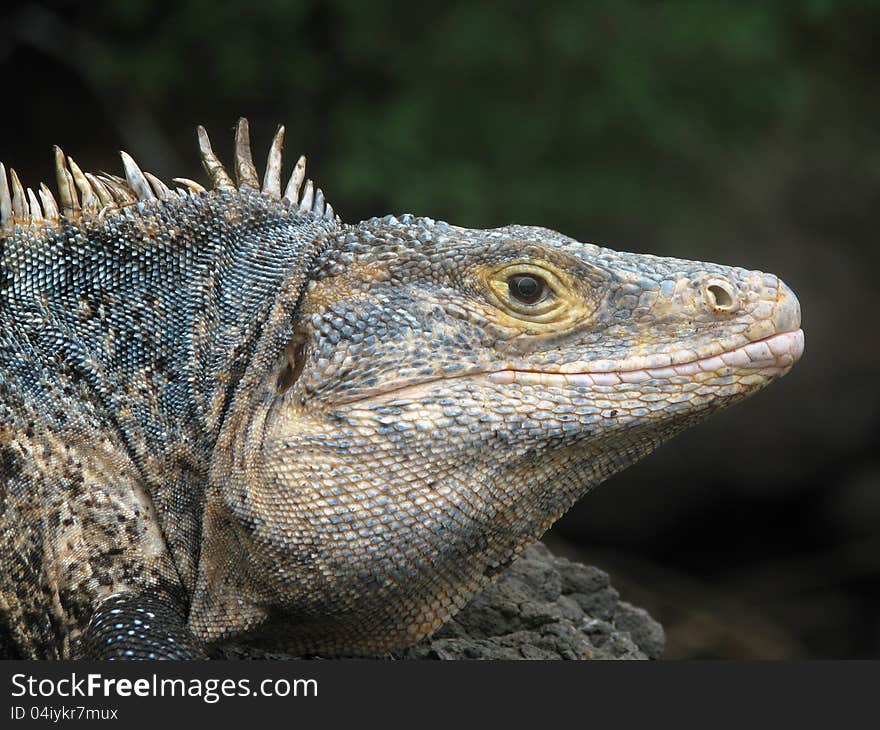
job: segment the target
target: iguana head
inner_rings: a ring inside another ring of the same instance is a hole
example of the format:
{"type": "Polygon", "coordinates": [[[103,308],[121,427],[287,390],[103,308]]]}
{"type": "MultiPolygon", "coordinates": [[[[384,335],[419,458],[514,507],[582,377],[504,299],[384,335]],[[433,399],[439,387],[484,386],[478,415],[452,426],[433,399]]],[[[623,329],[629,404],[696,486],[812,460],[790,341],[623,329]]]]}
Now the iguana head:
{"type": "Polygon", "coordinates": [[[232,468],[245,476],[226,498],[237,522],[255,578],[242,592],[263,609],[255,624],[280,608],[295,648],[319,652],[374,652],[410,643],[440,626],[477,590],[596,484],[642,457],[672,435],[761,388],[788,371],[802,353],[799,303],[777,276],[727,266],[617,252],[532,226],[475,231],[405,214],[344,226],[329,235],[301,296],[287,349],[264,381],[271,393],[253,410],[242,448],[248,455],[232,468]]]}

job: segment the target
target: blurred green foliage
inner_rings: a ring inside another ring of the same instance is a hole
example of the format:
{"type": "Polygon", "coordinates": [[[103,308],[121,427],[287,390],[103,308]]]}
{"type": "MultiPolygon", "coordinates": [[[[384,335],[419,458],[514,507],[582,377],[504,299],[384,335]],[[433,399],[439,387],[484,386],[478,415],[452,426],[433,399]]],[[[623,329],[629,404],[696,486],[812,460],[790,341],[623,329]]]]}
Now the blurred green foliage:
{"type": "MultiPolygon", "coordinates": [[[[181,0],[169,6],[142,0],[113,0],[86,5],[67,3],[67,11],[81,35],[75,49],[82,73],[110,99],[108,114],[135,108],[157,120],[182,159],[192,140],[178,133],[201,120],[218,136],[241,114],[249,116],[261,144],[280,120],[288,126],[288,147],[311,154],[313,172],[348,218],[402,209],[452,219],[464,225],[487,226],[516,221],[544,223],[575,234],[633,238],[645,235],[644,221],[676,229],[685,216],[698,239],[705,221],[718,221],[717,201],[724,199],[737,169],[813,129],[810,120],[827,115],[827,106],[842,102],[827,90],[856,81],[866,88],[852,90],[845,102],[865,106],[849,115],[878,119],[878,103],[868,91],[875,79],[880,2],[815,0],[764,2],[606,0],[545,2],[446,2],[423,4],[378,0],[232,2],[181,0]]],[[[880,165],[875,147],[872,174],[876,179],[880,165]]]]}
{"type": "Polygon", "coordinates": [[[209,111],[225,126],[240,112],[265,125],[283,111],[290,145],[320,152],[320,176],[333,178],[332,196],[358,202],[361,215],[393,202],[398,208],[450,216],[467,225],[505,223],[513,210],[520,221],[550,221],[567,230],[591,219],[601,230],[634,216],[673,217],[692,206],[714,165],[730,165],[762,139],[798,125],[811,113],[825,76],[835,72],[834,64],[856,64],[871,51],[864,27],[880,20],[880,2],[641,2],[633,0],[599,0],[595,2],[448,2],[429,5],[384,1],[222,3],[214,0],[181,0],[170,13],[145,0],[119,0],[104,4],[90,62],[97,78],[120,95],[137,98],[161,115],[188,110],[199,120],[209,111]]]}

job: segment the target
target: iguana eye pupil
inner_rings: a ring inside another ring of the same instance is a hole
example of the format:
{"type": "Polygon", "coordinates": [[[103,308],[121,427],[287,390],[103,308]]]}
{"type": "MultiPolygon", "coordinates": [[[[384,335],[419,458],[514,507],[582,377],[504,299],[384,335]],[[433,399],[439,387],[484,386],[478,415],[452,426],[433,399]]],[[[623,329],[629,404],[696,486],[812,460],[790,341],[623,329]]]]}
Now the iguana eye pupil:
{"type": "Polygon", "coordinates": [[[516,274],[508,277],[508,285],[511,296],[520,301],[527,304],[534,304],[541,300],[546,294],[548,287],[546,282],[541,278],[537,276],[529,274],[516,274]]]}

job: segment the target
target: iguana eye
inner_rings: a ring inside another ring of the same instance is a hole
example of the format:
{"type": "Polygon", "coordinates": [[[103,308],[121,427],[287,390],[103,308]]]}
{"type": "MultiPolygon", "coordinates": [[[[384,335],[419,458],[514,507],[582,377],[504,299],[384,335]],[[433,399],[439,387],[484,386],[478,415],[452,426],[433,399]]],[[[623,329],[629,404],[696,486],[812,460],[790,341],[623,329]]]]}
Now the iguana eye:
{"type": "Polygon", "coordinates": [[[548,256],[541,256],[542,251],[536,247],[537,251],[527,250],[519,252],[522,258],[502,262],[495,268],[482,272],[480,284],[487,283],[489,302],[493,318],[509,327],[533,333],[548,332],[587,313],[586,308],[591,293],[583,283],[578,281],[565,266],[565,259],[551,251],[548,256]]]}
{"type": "Polygon", "coordinates": [[[568,288],[560,277],[550,266],[531,262],[513,262],[504,265],[489,275],[488,281],[496,306],[508,316],[532,323],[547,322],[556,318],[567,308],[567,292],[568,288]]]}
{"type": "Polygon", "coordinates": [[[510,295],[517,300],[526,304],[535,304],[545,299],[548,294],[550,289],[547,283],[542,277],[528,273],[530,274],[514,274],[508,277],[507,282],[510,295]]]}

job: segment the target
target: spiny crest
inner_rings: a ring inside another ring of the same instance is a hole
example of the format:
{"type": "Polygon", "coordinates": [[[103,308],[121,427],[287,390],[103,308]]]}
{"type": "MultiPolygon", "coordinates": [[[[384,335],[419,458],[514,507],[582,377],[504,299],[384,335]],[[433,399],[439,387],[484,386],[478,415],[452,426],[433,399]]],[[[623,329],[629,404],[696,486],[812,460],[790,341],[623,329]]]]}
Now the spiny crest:
{"type": "MultiPolygon", "coordinates": [[[[173,178],[173,189],[150,173],[142,171],[130,155],[120,151],[125,177],[102,173],[98,174],[84,173],[72,158],[65,155],[59,147],[54,146],[54,161],[58,200],[42,182],[36,193],[30,188],[23,187],[15,170],[0,164],[0,234],[11,232],[16,225],[57,225],[63,220],[99,219],[111,212],[142,201],[202,195],[208,191],[198,183],[182,176],[173,178]]],[[[261,185],[251,153],[248,121],[242,117],[238,122],[235,137],[235,183],[214,152],[205,129],[199,125],[197,132],[201,160],[215,190],[251,190],[286,202],[303,214],[308,213],[331,220],[336,219],[332,206],[325,201],[322,191],[305,178],[306,161],[304,155],[299,157],[283,193],[281,189],[282,154],[284,127],[279,127],[270,147],[266,168],[261,185]]]]}

